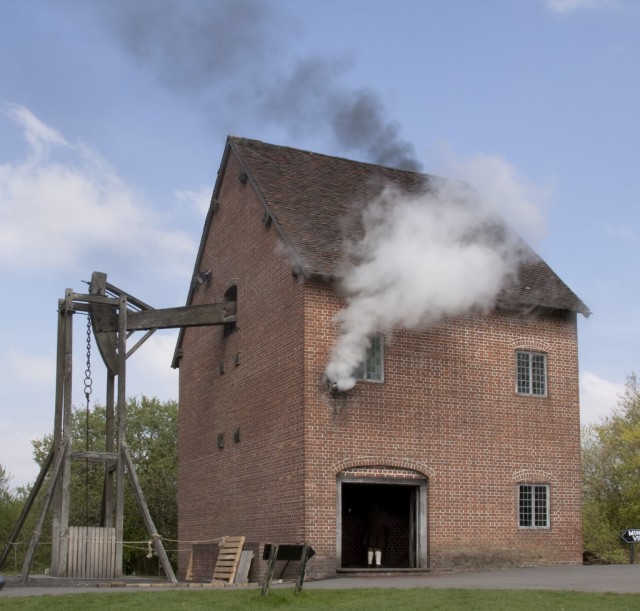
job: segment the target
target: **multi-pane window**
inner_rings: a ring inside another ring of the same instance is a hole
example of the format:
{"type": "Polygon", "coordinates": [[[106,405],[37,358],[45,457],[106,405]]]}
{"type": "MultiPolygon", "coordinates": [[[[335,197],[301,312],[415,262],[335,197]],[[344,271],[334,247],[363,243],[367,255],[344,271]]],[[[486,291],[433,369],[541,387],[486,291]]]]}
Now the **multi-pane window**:
{"type": "Polygon", "coordinates": [[[549,528],[549,485],[541,485],[521,484],[519,487],[519,526],[525,528],[549,528]]]}
{"type": "Polygon", "coordinates": [[[537,352],[532,352],[518,351],[516,354],[516,389],[518,394],[545,396],[547,393],[547,361],[546,354],[537,352]]]}
{"type": "Polygon", "coordinates": [[[384,358],[384,343],[382,335],[376,335],[370,338],[370,345],[366,352],[362,363],[356,371],[355,376],[357,379],[380,382],[384,381],[384,370],[383,366],[384,358]]]}

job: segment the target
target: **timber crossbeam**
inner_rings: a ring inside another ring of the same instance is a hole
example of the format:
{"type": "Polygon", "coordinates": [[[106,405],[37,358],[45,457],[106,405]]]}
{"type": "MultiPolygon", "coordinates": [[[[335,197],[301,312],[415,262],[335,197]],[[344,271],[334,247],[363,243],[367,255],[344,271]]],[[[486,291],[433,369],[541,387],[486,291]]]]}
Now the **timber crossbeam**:
{"type": "MultiPolygon", "coordinates": [[[[160,309],[145,310],[138,312],[127,312],[126,331],[137,331],[153,329],[163,329],[183,327],[194,327],[226,324],[235,321],[236,303],[232,302],[217,303],[160,309]]],[[[96,323],[95,330],[99,332],[115,332],[118,328],[118,317],[114,311],[113,315],[105,315],[96,323]]]]}

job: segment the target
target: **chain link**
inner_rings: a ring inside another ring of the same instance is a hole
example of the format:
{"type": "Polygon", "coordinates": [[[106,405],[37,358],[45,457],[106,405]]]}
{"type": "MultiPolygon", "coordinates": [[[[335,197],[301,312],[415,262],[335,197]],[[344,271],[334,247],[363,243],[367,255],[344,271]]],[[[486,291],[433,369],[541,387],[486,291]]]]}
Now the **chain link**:
{"type": "MultiPolygon", "coordinates": [[[[89,452],[89,426],[90,404],[90,398],[92,391],[91,354],[91,315],[87,314],[86,341],[86,365],[84,381],[84,391],[86,399],[85,430],[85,450],[89,452]]],[[[88,458],[85,461],[85,526],[89,526],[89,463],[88,458]]]]}
{"type": "Polygon", "coordinates": [[[91,360],[91,317],[89,314],[87,317],[86,342],[86,365],[84,381],[84,392],[88,402],[92,392],[92,383],[91,360]]]}

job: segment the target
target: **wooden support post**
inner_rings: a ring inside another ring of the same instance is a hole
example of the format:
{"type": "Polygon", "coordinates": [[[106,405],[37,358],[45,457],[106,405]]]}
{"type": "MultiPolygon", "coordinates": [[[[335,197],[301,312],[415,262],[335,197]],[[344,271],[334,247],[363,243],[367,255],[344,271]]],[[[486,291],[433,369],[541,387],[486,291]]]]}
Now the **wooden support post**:
{"type": "Polygon", "coordinates": [[[57,455],[54,462],[50,482],[49,482],[40,515],[34,529],[23,565],[21,577],[21,583],[26,583],[29,573],[36,547],[39,541],[40,536],[48,510],[50,506],[54,490],[61,472],[61,468],[67,452],[66,440],[63,440],[61,450],[57,455]]]}
{"type": "MultiPolygon", "coordinates": [[[[60,449],[62,438],[64,407],[64,385],[66,377],[65,365],[66,345],[66,326],[72,324],[71,313],[67,312],[65,300],[59,300],[58,309],[57,351],[56,374],[54,432],[52,449],[55,455],[60,449]]],[[[62,488],[58,486],[54,492],[53,507],[52,530],[51,569],[52,575],[59,576],[59,568],[60,518],[62,510],[62,488]]]]}
{"type": "Polygon", "coordinates": [[[262,596],[266,596],[270,590],[275,564],[278,554],[279,545],[274,543],[271,547],[264,578],[261,593],[262,596]]]}
{"type": "Polygon", "coordinates": [[[303,587],[306,570],[306,565],[308,558],[308,553],[309,547],[306,542],[302,547],[298,575],[295,586],[295,591],[297,592],[301,591],[303,587]]]}
{"type": "MultiPolygon", "coordinates": [[[[105,528],[115,527],[116,547],[115,577],[122,577],[122,561],[124,526],[124,498],[125,462],[123,455],[126,445],[126,358],[142,345],[155,329],[226,324],[235,321],[236,302],[228,302],[157,310],[106,282],[106,274],[94,271],[90,285],[89,294],[74,293],[71,288],[65,291],[65,298],[59,301],[58,320],[54,437],[52,452],[47,468],[42,471],[14,530],[16,539],[34,502],[48,469],[53,465],[54,474],[46,498],[43,521],[50,504],[53,508],[51,571],[52,576],[65,577],[68,571],[71,465],[72,409],[73,315],[77,312],[87,312],[91,317],[95,340],[106,367],[108,376],[106,400],[106,443],[104,452],[85,452],[83,458],[106,463],[101,522],[105,528]],[[148,330],[147,334],[134,346],[129,355],[126,350],[127,332],[148,330]],[[117,404],[114,400],[116,375],[117,379],[117,404]]],[[[39,534],[38,528],[31,541],[23,573],[26,580],[39,534]]],[[[136,492],[139,502],[147,508],[139,484],[136,492]]],[[[165,571],[170,579],[173,573],[167,558],[165,571]]],[[[0,567],[9,553],[6,549],[1,558],[0,567]]]]}
{"type": "Polygon", "coordinates": [[[120,296],[119,302],[118,329],[118,352],[117,356],[118,370],[117,421],[117,452],[118,458],[116,462],[116,506],[115,517],[116,539],[116,558],[115,577],[122,577],[123,538],[124,534],[124,484],[125,474],[123,457],[123,448],[125,443],[126,419],[126,337],[127,301],[126,296],[120,296]]]}
{"type": "MultiPolygon", "coordinates": [[[[107,462],[105,467],[101,519],[102,527],[113,527],[114,521],[114,465],[107,462]]],[[[113,373],[107,368],[106,407],[106,429],[105,452],[114,452],[115,430],[114,412],[115,400],[114,390],[115,388],[115,377],[113,373]]]]}
{"type": "Polygon", "coordinates": [[[153,521],[145,501],[142,489],[140,485],[134,465],[126,443],[123,443],[122,450],[121,460],[125,462],[138,505],[157,554],[158,555],[168,580],[172,583],[178,583],[163,545],[161,538],[157,532],[153,521]]]}
{"type": "Polygon", "coordinates": [[[70,502],[70,482],[71,476],[70,457],[72,418],[72,370],[73,360],[72,356],[73,340],[73,292],[70,288],[65,291],[65,298],[61,305],[61,309],[64,320],[62,335],[59,340],[63,346],[62,356],[56,390],[58,435],[62,438],[59,446],[54,446],[54,464],[57,460],[56,452],[64,453],[60,476],[56,478],[58,488],[56,492],[56,502],[53,513],[51,573],[55,576],[62,577],[66,576],[66,570],[68,547],[68,537],[70,502]]]}

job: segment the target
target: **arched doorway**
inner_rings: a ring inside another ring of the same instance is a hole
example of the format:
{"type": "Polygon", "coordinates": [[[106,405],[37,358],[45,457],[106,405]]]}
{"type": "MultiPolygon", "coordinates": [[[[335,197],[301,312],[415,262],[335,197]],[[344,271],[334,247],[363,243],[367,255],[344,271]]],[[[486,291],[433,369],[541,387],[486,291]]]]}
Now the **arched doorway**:
{"type": "Polygon", "coordinates": [[[369,514],[375,506],[383,512],[385,525],[385,548],[382,554],[382,564],[385,569],[427,568],[426,546],[426,479],[358,478],[339,476],[337,483],[338,488],[337,525],[337,553],[339,561],[338,566],[342,568],[367,568],[367,549],[365,543],[365,536],[369,514]]]}

